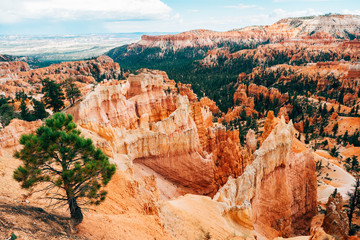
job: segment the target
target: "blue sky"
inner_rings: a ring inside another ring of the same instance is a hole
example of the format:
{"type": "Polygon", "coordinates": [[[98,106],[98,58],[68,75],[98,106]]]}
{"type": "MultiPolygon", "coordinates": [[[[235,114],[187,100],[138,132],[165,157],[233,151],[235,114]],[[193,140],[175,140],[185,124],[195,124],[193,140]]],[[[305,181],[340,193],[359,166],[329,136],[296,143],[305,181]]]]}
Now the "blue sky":
{"type": "Polygon", "coordinates": [[[264,25],[271,24],[283,18],[331,13],[354,14],[360,15],[360,0],[262,0],[256,1],[252,0],[0,0],[0,34],[74,34],[97,33],[134,32],[180,32],[195,29],[207,29],[222,31],[253,25],[264,25]]]}

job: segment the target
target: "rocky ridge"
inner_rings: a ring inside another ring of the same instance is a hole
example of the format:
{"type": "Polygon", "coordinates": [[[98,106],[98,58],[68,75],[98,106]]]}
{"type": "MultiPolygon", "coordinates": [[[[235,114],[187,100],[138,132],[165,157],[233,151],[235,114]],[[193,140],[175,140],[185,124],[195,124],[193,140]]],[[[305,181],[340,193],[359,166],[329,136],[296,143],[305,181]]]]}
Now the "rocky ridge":
{"type": "Polygon", "coordinates": [[[238,135],[237,131],[227,131],[224,126],[213,122],[209,107],[198,102],[190,102],[188,97],[189,91],[176,91],[175,82],[168,79],[164,72],[144,70],[137,75],[130,75],[126,81],[118,84],[98,86],[84,98],[84,100],[68,110],[74,117],[79,126],[99,136],[98,144],[110,156],[115,159],[121,169],[132,168],[133,164],[146,166],[162,176],[185,189],[189,192],[213,195],[219,187],[225,183],[229,175],[236,177],[240,175],[245,167],[251,160],[251,155],[239,145],[238,135]]]}
{"type": "Polygon", "coordinates": [[[36,69],[30,69],[27,63],[19,61],[11,62],[0,62],[0,93],[8,97],[15,98],[15,91],[23,91],[28,94],[36,95],[41,93],[41,79],[48,78],[57,82],[58,83],[62,83],[68,78],[73,78],[77,83],[83,93],[89,92],[89,83],[96,83],[97,80],[112,79],[117,79],[121,77],[121,73],[120,66],[107,56],[101,56],[92,60],[69,62],[65,62],[58,64],[53,64],[48,67],[36,69]]]}
{"type": "Polygon", "coordinates": [[[286,124],[283,118],[271,132],[262,145],[254,154],[256,159],[249,165],[245,169],[244,173],[239,178],[230,178],[226,184],[222,187],[214,197],[215,200],[225,203],[228,207],[226,214],[233,219],[254,229],[271,239],[277,236],[288,237],[299,232],[310,229],[310,221],[316,212],[316,191],[317,185],[315,171],[315,163],[310,153],[306,152],[296,153],[292,152],[292,146],[294,131],[292,123],[286,124]],[[273,201],[269,199],[277,199],[277,201],[273,201]]]}
{"type": "MultiPolygon", "coordinates": [[[[283,19],[271,25],[265,26],[258,26],[248,27],[241,29],[224,32],[217,32],[209,30],[199,29],[172,35],[150,36],[144,35],[139,42],[127,46],[127,51],[138,51],[137,48],[159,48],[163,50],[170,49],[176,50],[185,48],[204,47],[208,47],[215,48],[224,43],[249,44],[276,43],[297,39],[315,41],[321,41],[342,42],[343,39],[352,40],[359,37],[359,33],[360,17],[355,15],[339,15],[334,14],[304,18],[289,18],[283,19]]],[[[115,48],[106,54],[115,59],[121,49],[115,48]]]]}

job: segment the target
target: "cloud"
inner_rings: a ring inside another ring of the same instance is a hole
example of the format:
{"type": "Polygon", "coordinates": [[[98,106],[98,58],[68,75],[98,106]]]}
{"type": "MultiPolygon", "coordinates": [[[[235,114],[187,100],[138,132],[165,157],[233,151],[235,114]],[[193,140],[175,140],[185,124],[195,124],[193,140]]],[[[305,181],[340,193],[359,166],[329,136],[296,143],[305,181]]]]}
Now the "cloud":
{"type": "Polygon", "coordinates": [[[225,6],[225,8],[229,8],[242,9],[254,8],[258,6],[256,5],[247,5],[240,3],[240,4],[228,6],[225,6]]]}
{"type": "Polygon", "coordinates": [[[315,10],[311,8],[305,10],[291,11],[287,11],[283,9],[279,8],[280,9],[276,9],[271,13],[269,14],[269,18],[271,19],[278,20],[283,18],[294,17],[315,16],[313,15],[320,15],[324,14],[320,11],[315,10]]]}
{"type": "Polygon", "coordinates": [[[31,19],[51,19],[67,21],[68,20],[92,20],[96,19],[111,20],[122,20],[153,19],[166,19],[170,17],[171,8],[160,0],[77,0],[0,0],[0,23],[12,23],[25,21],[31,19]]]}
{"type": "Polygon", "coordinates": [[[177,13],[172,16],[171,16],[165,21],[160,19],[151,21],[141,21],[140,25],[139,22],[131,21],[109,21],[104,23],[103,25],[105,29],[109,32],[149,32],[149,29],[156,29],[153,31],[160,32],[172,32],[176,31],[176,26],[180,26],[182,25],[184,21],[182,17],[179,13],[177,13]]]}
{"type": "Polygon", "coordinates": [[[197,9],[189,9],[188,12],[195,13],[199,12],[199,10],[197,9]]]}
{"type": "Polygon", "coordinates": [[[340,12],[344,14],[345,14],[360,15],[360,10],[354,10],[344,9],[340,12]]]}

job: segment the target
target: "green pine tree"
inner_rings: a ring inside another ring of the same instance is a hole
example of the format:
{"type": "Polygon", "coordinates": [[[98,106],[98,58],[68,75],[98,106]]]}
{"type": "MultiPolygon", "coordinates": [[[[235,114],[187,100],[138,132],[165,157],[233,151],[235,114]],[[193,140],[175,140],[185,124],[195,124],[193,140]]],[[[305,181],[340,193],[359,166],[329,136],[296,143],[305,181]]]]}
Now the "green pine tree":
{"type": "Polygon", "coordinates": [[[64,86],[65,85],[66,98],[70,101],[71,105],[73,105],[77,98],[81,97],[81,93],[79,89],[76,85],[74,81],[74,79],[70,78],[66,79],[64,86]]]}
{"type": "Polygon", "coordinates": [[[34,108],[33,117],[35,120],[39,119],[43,119],[47,117],[49,114],[46,112],[44,103],[40,101],[38,101],[35,99],[31,100],[33,101],[34,108]]]}
{"type": "Polygon", "coordinates": [[[333,127],[332,132],[333,130],[334,136],[335,138],[336,133],[337,135],[338,127],[339,127],[338,124],[337,122],[333,127]]]}
{"type": "Polygon", "coordinates": [[[30,118],[31,116],[28,109],[26,105],[26,102],[24,98],[22,98],[20,106],[20,116],[22,120],[28,121],[32,120],[30,118]]]}
{"type": "Polygon", "coordinates": [[[2,127],[4,127],[8,125],[13,118],[15,118],[15,115],[14,108],[12,105],[8,104],[8,99],[1,96],[0,97],[0,123],[2,127]]]}
{"type": "Polygon", "coordinates": [[[24,163],[14,171],[14,178],[21,183],[22,187],[28,189],[33,187],[39,183],[43,183],[48,185],[43,190],[57,188],[61,191],[50,193],[46,198],[68,204],[73,224],[77,226],[83,219],[82,211],[79,205],[87,203],[98,204],[105,199],[106,193],[101,187],[107,185],[116,170],[115,165],[110,163],[105,154],[99,149],[95,149],[91,139],[86,139],[80,136],[80,131],[76,129],[76,125],[72,120],[72,116],[61,113],[57,113],[45,121],[45,124],[37,129],[36,134],[22,135],[19,142],[24,146],[22,150],[16,152],[14,156],[19,159],[24,163]]]}
{"type": "Polygon", "coordinates": [[[43,86],[42,92],[44,93],[44,97],[43,98],[46,105],[46,107],[51,107],[55,113],[61,110],[64,106],[64,98],[65,100],[64,94],[59,84],[55,83],[55,81],[51,80],[48,79],[50,78],[47,78],[41,81],[43,86]]]}

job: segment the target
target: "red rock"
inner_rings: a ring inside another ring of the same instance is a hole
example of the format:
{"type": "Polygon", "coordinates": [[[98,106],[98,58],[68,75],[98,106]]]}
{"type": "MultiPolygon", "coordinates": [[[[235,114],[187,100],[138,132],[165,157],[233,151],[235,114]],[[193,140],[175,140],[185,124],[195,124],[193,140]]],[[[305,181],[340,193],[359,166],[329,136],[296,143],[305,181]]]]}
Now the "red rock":
{"type": "Polygon", "coordinates": [[[335,120],[339,118],[337,117],[339,117],[337,112],[333,112],[330,118],[330,120],[335,120]]]}
{"type": "Polygon", "coordinates": [[[24,134],[28,134],[33,133],[37,130],[36,129],[42,125],[42,121],[40,120],[29,122],[17,119],[13,119],[8,126],[7,126],[0,131],[0,156],[6,151],[13,152],[11,151],[18,150],[20,146],[21,148],[19,141],[20,137],[24,134]]]}
{"type": "Polygon", "coordinates": [[[294,130],[292,124],[286,125],[285,121],[281,120],[275,127],[265,140],[260,148],[254,153],[255,159],[245,170],[243,174],[236,179],[230,178],[226,184],[222,187],[214,197],[215,200],[225,203],[228,207],[226,213],[229,217],[243,225],[245,224],[251,229],[253,228],[267,238],[272,239],[278,236],[287,237],[293,235],[303,235],[309,233],[311,221],[312,217],[316,214],[317,196],[317,183],[315,171],[315,163],[310,151],[297,153],[292,152],[292,146],[294,130]]]}
{"type": "Polygon", "coordinates": [[[178,88],[175,87],[175,82],[171,81],[164,72],[143,69],[136,75],[129,75],[127,81],[102,84],[86,95],[84,99],[66,111],[73,114],[75,122],[88,132],[88,136],[93,138],[96,145],[103,149],[110,157],[114,158],[122,169],[131,168],[133,164],[146,166],[164,178],[191,193],[214,195],[220,186],[226,183],[229,176],[237,177],[241,175],[245,168],[252,160],[251,155],[241,147],[237,131],[228,131],[220,124],[213,124],[212,113],[207,105],[217,109],[215,104],[206,99],[199,103],[189,85],[178,83],[178,88]]]}
{"type": "Polygon", "coordinates": [[[338,193],[333,197],[331,194],[326,205],[326,214],[322,226],[325,231],[326,232],[331,235],[335,237],[336,239],[343,240],[347,239],[349,231],[349,220],[347,214],[343,208],[344,202],[340,193],[338,193]]]}

